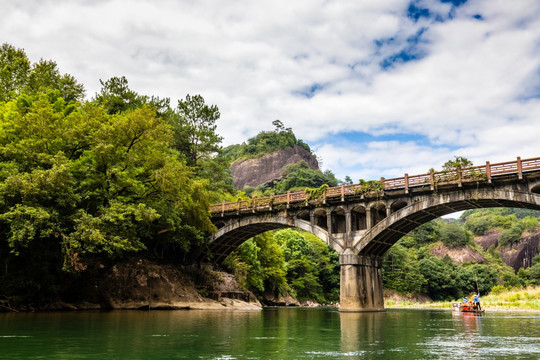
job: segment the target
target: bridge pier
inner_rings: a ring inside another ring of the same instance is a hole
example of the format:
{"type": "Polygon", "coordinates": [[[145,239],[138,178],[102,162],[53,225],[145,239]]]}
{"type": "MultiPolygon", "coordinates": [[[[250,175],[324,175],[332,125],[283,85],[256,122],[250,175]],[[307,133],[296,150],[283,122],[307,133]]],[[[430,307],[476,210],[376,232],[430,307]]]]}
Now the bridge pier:
{"type": "Polygon", "coordinates": [[[382,259],[377,256],[360,256],[356,255],[348,248],[340,257],[341,272],[340,277],[340,312],[361,312],[384,311],[384,305],[382,279],[382,259]]]}

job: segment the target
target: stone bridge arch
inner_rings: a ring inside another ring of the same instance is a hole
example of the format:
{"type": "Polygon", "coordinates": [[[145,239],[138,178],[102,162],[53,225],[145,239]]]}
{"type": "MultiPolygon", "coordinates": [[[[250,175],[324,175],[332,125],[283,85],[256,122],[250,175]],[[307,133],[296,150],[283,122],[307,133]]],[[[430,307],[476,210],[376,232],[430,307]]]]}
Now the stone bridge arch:
{"type": "Polygon", "coordinates": [[[535,182],[531,184],[522,184],[504,188],[490,188],[459,190],[434,196],[430,194],[415,197],[414,202],[392,213],[369,229],[358,241],[354,243],[352,252],[359,255],[368,254],[372,256],[381,256],[402,237],[417,227],[432,220],[454,212],[476,208],[503,207],[526,208],[540,210],[540,182],[535,182]]]}
{"type": "Polygon", "coordinates": [[[250,238],[268,231],[286,228],[297,228],[308,232],[316,236],[332,248],[338,253],[342,253],[344,250],[342,245],[331,237],[326,229],[299,217],[288,217],[281,214],[267,214],[263,216],[250,216],[224,222],[217,232],[212,235],[209,240],[209,251],[213,255],[212,261],[219,264],[233,251],[244,242],[250,238]]]}

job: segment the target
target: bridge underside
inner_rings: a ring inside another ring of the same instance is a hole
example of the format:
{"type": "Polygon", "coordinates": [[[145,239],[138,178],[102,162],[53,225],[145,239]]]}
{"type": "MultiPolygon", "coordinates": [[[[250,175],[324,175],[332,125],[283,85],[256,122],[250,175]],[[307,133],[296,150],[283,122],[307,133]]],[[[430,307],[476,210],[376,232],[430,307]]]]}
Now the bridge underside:
{"type": "Polygon", "coordinates": [[[265,223],[261,224],[257,223],[258,224],[252,224],[237,228],[233,231],[226,232],[219,237],[219,241],[215,241],[210,244],[209,253],[212,254],[212,261],[218,264],[221,264],[229,254],[233,252],[237,247],[247,240],[266,231],[275,230],[290,227],[287,225],[276,223],[265,223]]]}
{"type": "MultiPolygon", "coordinates": [[[[355,248],[354,253],[376,256],[381,256],[401,238],[417,227],[439,217],[458,211],[480,208],[507,207],[510,208],[523,208],[536,210],[540,210],[540,196],[533,194],[525,194],[527,198],[530,202],[524,202],[520,197],[521,193],[511,193],[515,199],[508,199],[470,198],[463,200],[434,205],[427,208],[410,211],[410,209],[403,209],[403,214],[409,210],[410,215],[396,214],[380,222],[363,237],[360,243],[355,248]]],[[[476,193],[478,197],[481,193],[476,193]]]]}

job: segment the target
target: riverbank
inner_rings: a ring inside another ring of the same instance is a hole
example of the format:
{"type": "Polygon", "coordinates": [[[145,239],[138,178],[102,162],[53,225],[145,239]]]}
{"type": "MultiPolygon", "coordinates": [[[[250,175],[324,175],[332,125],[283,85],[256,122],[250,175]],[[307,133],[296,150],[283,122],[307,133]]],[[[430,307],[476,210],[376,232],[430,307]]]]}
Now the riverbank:
{"type": "Polygon", "coordinates": [[[81,310],[220,310],[226,309],[235,310],[261,310],[262,306],[256,297],[250,292],[242,288],[234,276],[225,272],[217,271],[205,266],[180,267],[170,264],[158,264],[147,260],[139,259],[116,264],[109,267],[99,264],[88,270],[75,280],[65,285],[65,289],[54,299],[40,299],[25,301],[0,296],[0,312],[70,311],[81,310]]]}
{"type": "MultiPolygon", "coordinates": [[[[488,311],[529,311],[540,312],[540,286],[520,289],[502,291],[495,294],[493,293],[480,298],[482,307],[488,311]]],[[[420,299],[410,296],[398,295],[394,293],[385,296],[385,308],[399,308],[436,309],[451,310],[453,302],[461,302],[461,298],[453,301],[446,301],[436,302],[424,299],[420,299]]]]}

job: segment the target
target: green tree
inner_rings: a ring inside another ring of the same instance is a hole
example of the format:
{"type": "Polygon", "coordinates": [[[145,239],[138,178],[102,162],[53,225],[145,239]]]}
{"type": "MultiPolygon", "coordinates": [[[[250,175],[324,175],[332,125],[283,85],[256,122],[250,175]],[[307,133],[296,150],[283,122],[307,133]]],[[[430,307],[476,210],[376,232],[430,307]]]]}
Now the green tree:
{"type": "Polygon", "coordinates": [[[232,145],[224,149],[221,156],[228,157],[233,161],[244,158],[257,158],[280,149],[285,149],[297,145],[305,149],[306,151],[311,152],[311,150],[308,145],[301,140],[297,139],[291,128],[287,128],[280,120],[276,120],[271,123],[275,126],[275,131],[265,131],[261,132],[254,137],[248,139],[246,143],[240,144],[232,145]]]}
{"type": "Polygon", "coordinates": [[[454,222],[449,223],[444,223],[440,230],[440,234],[442,242],[447,246],[452,247],[461,247],[465,246],[469,243],[470,239],[468,233],[464,230],[462,226],[454,222]]]}
{"type": "Polygon", "coordinates": [[[175,116],[169,120],[174,128],[176,144],[179,150],[186,155],[189,165],[194,166],[199,165],[201,160],[206,160],[220,153],[222,137],[216,133],[217,121],[220,117],[219,109],[214,105],[206,105],[204,98],[200,95],[196,95],[192,96],[188,94],[185,99],[178,101],[178,105],[175,111],[175,116]]]}
{"type": "Polygon", "coordinates": [[[525,230],[525,223],[520,221],[521,222],[515,222],[510,229],[501,231],[498,241],[499,246],[503,246],[508,244],[512,244],[517,242],[520,240],[524,230],[525,230]]]}
{"type": "Polygon", "coordinates": [[[84,87],[75,80],[73,76],[67,74],[62,75],[54,61],[41,60],[37,63],[31,64],[23,49],[17,49],[8,44],[3,44],[0,50],[0,102],[13,99],[24,93],[31,95],[36,95],[57,90],[56,97],[61,97],[66,103],[70,103],[83,100],[84,95],[84,87]]]}
{"type": "Polygon", "coordinates": [[[285,261],[282,249],[277,244],[274,240],[272,232],[267,232],[256,236],[248,240],[242,244],[232,253],[225,259],[224,263],[237,277],[243,286],[257,295],[271,294],[277,296],[285,293],[288,289],[285,271],[285,261]]]}
{"type": "Polygon", "coordinates": [[[21,49],[17,49],[11,45],[4,43],[0,48],[0,102],[7,101],[17,96],[27,83],[27,79],[31,64],[25,52],[21,49]]]}
{"type": "Polygon", "coordinates": [[[306,187],[313,188],[317,188],[325,184],[331,187],[333,186],[337,186],[337,180],[333,174],[329,171],[323,173],[319,170],[311,169],[307,163],[304,160],[285,166],[282,172],[283,178],[273,185],[276,193],[284,193],[290,190],[294,190],[305,189],[306,187]]]}
{"type": "Polygon", "coordinates": [[[488,216],[483,216],[479,217],[468,217],[465,223],[465,228],[471,232],[476,235],[482,235],[492,228],[494,222],[492,217],[488,216]]]}
{"type": "Polygon", "coordinates": [[[322,288],[323,299],[321,299],[322,302],[327,303],[331,301],[335,302],[339,301],[340,279],[340,273],[339,254],[320,239],[311,233],[301,232],[306,239],[312,244],[313,250],[313,258],[312,260],[318,270],[318,282],[322,288]]]}
{"type": "Polygon", "coordinates": [[[58,90],[61,98],[67,103],[79,101],[82,101],[84,97],[84,87],[76,81],[74,77],[68,74],[64,75],[60,74],[57,64],[53,61],[40,60],[39,62],[33,65],[27,79],[26,90],[29,94],[36,94],[45,93],[50,89],[58,90]]]}
{"type": "Polygon", "coordinates": [[[322,291],[322,287],[318,280],[319,269],[317,269],[313,260],[315,250],[312,244],[300,233],[291,229],[286,229],[276,232],[275,237],[276,241],[282,249],[285,257],[287,274],[287,280],[291,287],[295,296],[302,300],[315,298],[319,301],[324,301],[324,297],[322,291]]]}
{"type": "Polygon", "coordinates": [[[265,293],[269,293],[275,296],[283,295],[287,292],[288,288],[286,272],[285,256],[281,247],[276,242],[274,239],[274,234],[271,232],[267,232],[254,238],[258,248],[258,253],[263,276],[262,275],[265,293]]]}
{"type": "Polygon", "coordinates": [[[95,95],[94,101],[100,105],[106,110],[108,114],[112,115],[134,110],[143,106],[144,105],[149,105],[156,110],[158,117],[164,116],[170,112],[170,101],[168,98],[162,99],[139,94],[130,88],[126,77],[122,76],[123,77],[113,77],[105,81],[99,80],[102,87],[99,93],[95,95]]]}
{"type": "MultiPolygon", "coordinates": [[[[83,271],[94,256],[114,259],[127,253],[147,249],[146,255],[180,260],[196,245],[200,245],[208,233],[215,229],[209,218],[209,195],[205,188],[206,181],[194,179],[191,171],[172,147],[172,132],[168,124],[156,116],[155,110],[150,105],[112,116],[93,104],[86,104],[66,113],[67,104],[56,89],[34,96],[22,95],[6,103],[0,104],[0,214],[0,256],[3,262],[15,270],[27,281],[34,265],[16,259],[34,259],[39,255],[48,257],[49,268],[59,264],[66,270],[83,271]]],[[[49,272],[51,278],[62,277],[58,268],[49,272]]]]}
{"type": "Polygon", "coordinates": [[[264,275],[259,258],[259,249],[256,243],[255,238],[251,238],[243,243],[225,259],[224,264],[236,277],[242,286],[255,294],[260,295],[264,293],[264,275]]]}
{"type": "Polygon", "coordinates": [[[464,157],[459,156],[455,156],[455,160],[448,160],[443,166],[443,171],[451,171],[460,170],[469,167],[473,166],[473,162],[468,159],[464,157]]]}
{"type": "Polygon", "coordinates": [[[407,249],[398,243],[391,247],[389,251],[383,256],[383,266],[382,270],[383,274],[383,283],[385,288],[393,289],[400,293],[417,293],[421,292],[426,281],[423,275],[420,271],[420,267],[416,253],[413,249],[407,249]]]}
{"type": "Polygon", "coordinates": [[[532,266],[527,270],[527,277],[530,285],[536,286],[540,285],[540,255],[536,255],[533,260],[532,266]]]}
{"type": "Polygon", "coordinates": [[[460,293],[456,286],[455,269],[451,262],[446,262],[432,255],[430,255],[422,258],[419,262],[419,268],[426,281],[423,287],[423,292],[427,294],[435,300],[455,299],[459,297],[460,293]]]}

